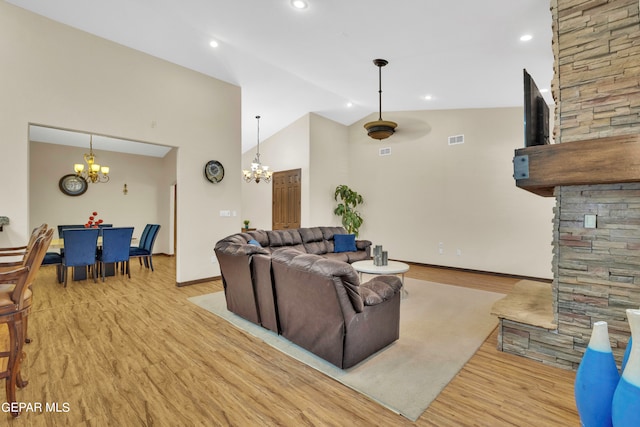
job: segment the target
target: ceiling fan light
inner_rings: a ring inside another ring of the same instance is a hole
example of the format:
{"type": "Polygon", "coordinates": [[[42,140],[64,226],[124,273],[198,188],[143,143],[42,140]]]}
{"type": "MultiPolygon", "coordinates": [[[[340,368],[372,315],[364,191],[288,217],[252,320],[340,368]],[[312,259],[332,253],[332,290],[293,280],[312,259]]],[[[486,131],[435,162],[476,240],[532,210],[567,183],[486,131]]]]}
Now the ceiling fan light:
{"type": "Polygon", "coordinates": [[[384,59],[374,59],[373,61],[374,65],[378,67],[379,81],[379,88],[378,92],[379,96],[379,115],[378,120],[366,123],[364,126],[367,131],[369,137],[380,140],[388,138],[395,133],[395,129],[398,125],[394,122],[390,121],[386,121],[382,119],[382,92],[381,73],[381,69],[388,64],[388,61],[384,59]]]}
{"type": "Polygon", "coordinates": [[[379,120],[365,123],[364,127],[367,131],[369,137],[380,140],[385,139],[389,137],[395,133],[395,128],[397,127],[397,123],[391,121],[379,120]]]}

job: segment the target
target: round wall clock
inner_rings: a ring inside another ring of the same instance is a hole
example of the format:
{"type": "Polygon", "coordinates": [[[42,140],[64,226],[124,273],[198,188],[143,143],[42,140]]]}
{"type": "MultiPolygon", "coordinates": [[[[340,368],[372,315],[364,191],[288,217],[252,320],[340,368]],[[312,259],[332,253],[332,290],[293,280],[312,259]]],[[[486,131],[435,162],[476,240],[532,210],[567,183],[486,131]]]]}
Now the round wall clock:
{"type": "Polygon", "coordinates": [[[218,183],[223,179],[224,175],[224,170],[223,165],[219,162],[215,160],[211,160],[205,165],[204,170],[204,174],[207,180],[213,183],[218,183]]]}
{"type": "Polygon", "coordinates": [[[59,181],[59,187],[61,191],[65,194],[69,196],[77,196],[81,195],[85,193],[88,187],[87,182],[83,178],[79,177],[75,174],[69,174],[62,177],[59,181]]]}

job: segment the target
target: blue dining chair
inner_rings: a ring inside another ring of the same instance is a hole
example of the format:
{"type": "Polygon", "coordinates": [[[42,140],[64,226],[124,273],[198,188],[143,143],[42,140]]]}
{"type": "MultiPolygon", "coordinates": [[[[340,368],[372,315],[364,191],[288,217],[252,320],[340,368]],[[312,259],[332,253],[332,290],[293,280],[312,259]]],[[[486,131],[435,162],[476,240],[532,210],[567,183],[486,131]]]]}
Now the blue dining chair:
{"type": "Polygon", "coordinates": [[[62,239],[64,236],[64,231],[67,229],[80,229],[85,227],[84,224],[79,224],[75,225],[59,225],[57,226],[58,232],[58,237],[62,239]]]}
{"type": "Polygon", "coordinates": [[[62,260],[62,255],[57,252],[46,252],[43,260],[41,265],[56,265],[56,272],[58,283],[62,283],[63,279],[62,260]]]}
{"type": "Polygon", "coordinates": [[[100,267],[103,283],[105,279],[105,264],[123,262],[128,276],[130,279],[130,270],[129,266],[130,254],[129,250],[134,229],[134,227],[107,227],[102,230],[102,248],[97,258],[100,267]]]}
{"type": "Polygon", "coordinates": [[[153,248],[157,234],[160,228],[160,224],[147,224],[141,236],[138,247],[130,247],[129,252],[131,258],[136,257],[140,259],[140,265],[144,259],[145,268],[151,268],[152,272],[154,270],[152,262],[153,248]]]}
{"type": "Polygon", "coordinates": [[[67,287],[68,277],[68,267],[89,267],[92,271],[94,282],[96,282],[97,273],[95,268],[96,262],[97,244],[99,229],[95,228],[84,228],[80,229],[66,229],[63,234],[64,244],[64,252],[62,256],[62,265],[64,280],[64,286],[67,287]]]}
{"type": "Polygon", "coordinates": [[[101,223],[103,224],[99,224],[98,227],[100,231],[99,232],[99,236],[101,236],[103,235],[102,230],[105,228],[109,228],[113,227],[113,224],[107,224],[101,223]]]}

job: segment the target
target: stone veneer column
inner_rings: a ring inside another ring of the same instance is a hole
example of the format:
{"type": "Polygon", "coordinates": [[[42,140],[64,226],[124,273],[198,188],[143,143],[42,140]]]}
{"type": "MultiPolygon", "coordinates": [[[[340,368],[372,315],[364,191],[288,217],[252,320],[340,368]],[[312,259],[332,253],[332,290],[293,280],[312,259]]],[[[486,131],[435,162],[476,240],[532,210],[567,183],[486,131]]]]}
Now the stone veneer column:
{"type": "Polygon", "coordinates": [[[558,205],[556,216],[558,239],[554,244],[557,261],[557,274],[553,283],[556,287],[558,334],[573,336],[574,348],[583,352],[588,344],[593,323],[602,320],[608,323],[612,345],[616,358],[620,361],[630,334],[625,309],[640,307],[640,183],[576,186],[562,187],[556,190],[558,205]],[[597,214],[597,227],[588,229],[583,226],[584,214],[597,214]]]}
{"type": "Polygon", "coordinates": [[[640,41],[639,2],[635,0],[551,0],[553,26],[554,78],[552,89],[556,105],[556,117],[554,133],[558,142],[566,142],[640,132],[640,41]]]}
{"type": "MultiPolygon", "coordinates": [[[[624,183],[614,185],[600,185],[557,187],[554,227],[554,277],[553,288],[555,319],[558,325],[558,334],[573,337],[573,349],[558,349],[561,354],[567,351],[581,356],[589,341],[593,321],[607,320],[615,356],[620,360],[629,336],[629,331],[624,309],[640,307],[640,183],[624,183]],[[597,229],[584,229],[584,214],[597,214],[597,229]]],[[[639,3],[635,0],[551,0],[553,23],[554,76],[552,86],[556,107],[555,138],[559,143],[620,135],[640,133],[640,18],[639,3]]]]}

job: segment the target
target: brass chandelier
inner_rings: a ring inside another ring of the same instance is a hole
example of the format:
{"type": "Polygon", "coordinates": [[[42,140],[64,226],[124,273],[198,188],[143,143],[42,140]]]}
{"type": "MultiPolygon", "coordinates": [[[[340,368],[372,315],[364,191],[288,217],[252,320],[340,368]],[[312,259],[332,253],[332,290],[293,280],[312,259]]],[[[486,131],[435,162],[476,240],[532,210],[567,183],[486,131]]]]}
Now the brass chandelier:
{"type": "Polygon", "coordinates": [[[90,135],[90,149],[89,154],[84,154],[84,160],[87,164],[87,168],[85,171],[85,165],[81,163],[74,164],[74,169],[77,176],[83,178],[88,183],[105,183],[109,181],[109,167],[100,165],[95,163],[95,156],[92,150],[92,135],[90,135]]]}
{"type": "Polygon", "coordinates": [[[250,170],[245,169],[242,171],[244,179],[247,183],[252,182],[258,183],[263,181],[268,184],[271,180],[273,172],[269,171],[269,167],[261,164],[260,160],[259,145],[259,122],[260,116],[256,116],[257,122],[257,150],[256,155],[251,165],[250,170]]]}
{"type": "Polygon", "coordinates": [[[397,126],[397,123],[390,121],[386,121],[382,119],[382,98],[381,75],[381,71],[382,67],[387,65],[388,61],[384,59],[374,59],[373,62],[379,69],[379,116],[378,120],[366,123],[364,126],[370,137],[379,140],[386,139],[394,133],[397,126]]]}

